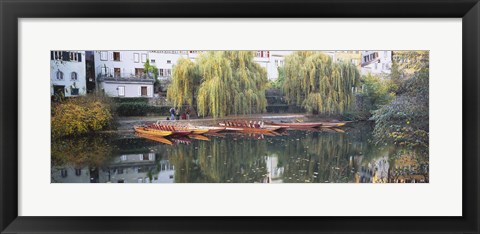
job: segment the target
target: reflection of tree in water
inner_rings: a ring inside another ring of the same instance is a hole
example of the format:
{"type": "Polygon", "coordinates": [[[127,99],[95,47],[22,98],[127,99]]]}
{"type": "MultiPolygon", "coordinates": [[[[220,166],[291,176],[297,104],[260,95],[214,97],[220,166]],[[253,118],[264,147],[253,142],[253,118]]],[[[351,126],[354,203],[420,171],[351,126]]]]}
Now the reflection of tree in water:
{"type": "Polygon", "coordinates": [[[86,166],[93,167],[98,167],[102,165],[111,157],[113,147],[104,137],[80,137],[76,138],[65,138],[52,140],[51,149],[51,163],[53,167],[59,167],[67,165],[71,165],[77,167],[82,167],[86,166]]]}
{"type": "Polygon", "coordinates": [[[262,182],[265,178],[267,173],[265,160],[266,150],[266,142],[247,138],[239,138],[235,140],[222,138],[212,138],[210,142],[200,141],[196,141],[189,145],[178,145],[171,149],[169,159],[176,167],[175,182],[180,183],[205,182],[218,182],[222,183],[226,182],[241,183],[262,182]]]}
{"type": "Polygon", "coordinates": [[[360,155],[365,148],[366,144],[362,143],[354,142],[351,137],[344,134],[315,133],[307,135],[302,139],[288,139],[289,143],[285,145],[284,149],[277,152],[284,168],[284,172],[283,181],[288,183],[309,182],[352,182],[354,177],[352,165],[349,158],[360,155]]]}
{"type": "MultiPolygon", "coordinates": [[[[120,169],[128,170],[149,181],[154,181],[168,174],[165,182],[190,183],[246,183],[261,182],[312,183],[385,182],[428,182],[428,151],[419,151],[392,145],[380,146],[369,143],[371,128],[352,125],[345,134],[337,133],[291,131],[285,136],[256,136],[228,134],[222,137],[210,137],[210,141],[193,140],[190,145],[176,144],[172,146],[128,135],[96,136],[80,138],[68,138],[52,141],[52,176],[62,177],[62,174],[54,169],[69,170],[69,174],[75,174],[78,168],[87,168],[89,174],[86,180],[99,177],[98,181],[109,180],[111,174],[120,169]],[[147,157],[155,153],[155,161],[140,159],[134,162],[120,160],[120,156],[147,157]]],[[[134,175],[125,171],[130,177],[134,175]]],[[[74,180],[68,176],[69,182],[74,180]]]]}
{"type": "Polygon", "coordinates": [[[408,150],[402,149],[398,150],[394,158],[392,167],[389,174],[390,175],[389,180],[390,183],[410,183],[429,182],[429,157],[421,151],[417,150],[408,150]]]}

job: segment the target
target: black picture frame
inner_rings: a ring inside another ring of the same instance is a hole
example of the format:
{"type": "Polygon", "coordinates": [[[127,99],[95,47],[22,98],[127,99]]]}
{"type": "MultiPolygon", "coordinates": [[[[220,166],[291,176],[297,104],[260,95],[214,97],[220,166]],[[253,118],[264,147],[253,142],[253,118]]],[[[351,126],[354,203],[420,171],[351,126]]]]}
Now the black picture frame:
{"type": "Polygon", "coordinates": [[[479,233],[479,171],[478,148],[479,120],[478,116],[479,82],[479,28],[480,5],[477,0],[287,0],[224,0],[145,0],[141,1],[129,0],[112,1],[100,0],[0,0],[1,33],[0,126],[0,171],[0,227],[1,233],[220,233],[318,233],[361,232],[365,233],[424,232],[479,233]],[[261,18],[300,17],[315,18],[320,17],[351,18],[355,17],[382,18],[462,18],[463,53],[462,58],[463,120],[462,124],[463,148],[463,196],[463,217],[30,217],[18,216],[18,164],[17,160],[18,150],[18,23],[18,18],[59,18],[57,17],[106,18],[137,17],[222,17],[261,18]]]}

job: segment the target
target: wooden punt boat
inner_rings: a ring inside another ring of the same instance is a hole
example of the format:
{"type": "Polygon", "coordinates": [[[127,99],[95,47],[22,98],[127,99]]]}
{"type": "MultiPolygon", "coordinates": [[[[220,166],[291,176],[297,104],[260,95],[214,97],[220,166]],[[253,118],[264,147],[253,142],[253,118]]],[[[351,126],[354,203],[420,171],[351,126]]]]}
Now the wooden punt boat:
{"type": "Polygon", "coordinates": [[[230,131],[243,131],[243,128],[230,127],[226,127],[225,130],[230,131]]]}
{"type": "Polygon", "coordinates": [[[337,128],[330,128],[337,132],[344,133],[345,133],[345,131],[341,129],[337,128]]]}
{"type": "Polygon", "coordinates": [[[199,129],[208,130],[208,133],[216,133],[226,130],[226,128],[224,127],[207,126],[198,126],[195,128],[199,129]]]}
{"type": "Polygon", "coordinates": [[[192,139],[207,141],[209,141],[211,140],[207,137],[202,135],[191,134],[187,136],[192,139]]]}
{"type": "Polygon", "coordinates": [[[340,127],[344,126],[351,121],[346,121],[344,122],[312,122],[292,123],[269,123],[270,125],[281,126],[287,126],[290,128],[301,128],[305,127],[310,128],[325,128],[340,127]]]}
{"type": "Polygon", "coordinates": [[[345,125],[346,125],[347,122],[340,122],[336,123],[332,122],[322,122],[322,123],[321,127],[328,128],[337,127],[341,127],[345,125]]]}
{"type": "MultiPolygon", "coordinates": [[[[258,128],[240,127],[226,127],[225,129],[229,131],[233,131],[245,133],[253,133],[264,134],[275,135],[274,132],[276,130],[280,128],[281,127],[272,128],[274,129],[258,128]]],[[[222,124],[221,122],[220,124],[222,124]]]]}
{"type": "Polygon", "coordinates": [[[176,131],[172,132],[172,136],[184,136],[188,135],[192,133],[192,131],[186,130],[174,130],[176,131]]]}
{"type": "Polygon", "coordinates": [[[200,129],[196,128],[198,129],[191,129],[193,133],[193,134],[197,134],[198,135],[203,134],[209,132],[209,130],[207,129],[200,129]]]}
{"type": "Polygon", "coordinates": [[[173,142],[165,138],[160,136],[156,136],[144,134],[138,133],[139,136],[143,138],[144,138],[158,142],[169,145],[173,145],[173,142]]]}
{"type": "Polygon", "coordinates": [[[268,124],[276,126],[281,126],[291,128],[313,128],[322,126],[322,123],[276,123],[272,122],[268,124]]]}
{"type": "Polygon", "coordinates": [[[145,134],[157,136],[167,136],[172,135],[173,132],[172,131],[168,131],[156,129],[151,128],[147,127],[142,127],[136,126],[134,127],[135,131],[136,132],[141,134],[145,134]]]}
{"type": "Polygon", "coordinates": [[[181,127],[175,126],[175,130],[176,129],[184,131],[190,131],[192,135],[193,134],[199,135],[202,134],[206,133],[210,130],[206,129],[202,129],[186,127],[181,127]]]}
{"type": "Polygon", "coordinates": [[[218,124],[221,126],[237,128],[249,128],[264,129],[268,129],[274,131],[278,129],[282,128],[282,126],[278,126],[268,125],[266,124],[262,121],[249,121],[251,122],[243,121],[225,121],[221,123],[218,124]]]}
{"type": "Polygon", "coordinates": [[[172,141],[175,143],[177,143],[189,145],[191,142],[192,141],[188,138],[184,137],[172,137],[171,140],[172,141]]]}
{"type": "Polygon", "coordinates": [[[171,132],[171,135],[178,136],[184,136],[192,133],[192,130],[180,129],[175,128],[177,127],[164,125],[152,124],[154,125],[150,125],[147,127],[154,130],[169,131],[171,132]]]}

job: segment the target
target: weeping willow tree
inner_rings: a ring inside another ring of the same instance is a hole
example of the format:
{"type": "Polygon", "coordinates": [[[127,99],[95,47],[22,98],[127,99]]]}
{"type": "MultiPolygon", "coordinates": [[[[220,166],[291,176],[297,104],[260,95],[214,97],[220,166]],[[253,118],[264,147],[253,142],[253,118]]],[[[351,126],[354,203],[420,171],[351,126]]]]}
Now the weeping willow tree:
{"type": "Polygon", "coordinates": [[[299,51],[290,55],[285,58],[285,78],[284,89],[288,102],[304,108],[310,112],[328,113],[329,114],[343,113],[348,110],[353,101],[353,97],[352,88],[359,84],[360,74],[358,70],[353,64],[344,62],[333,62],[329,56],[320,52],[306,51],[299,51]]]}
{"type": "Polygon", "coordinates": [[[186,59],[179,60],[179,62],[173,71],[173,81],[167,92],[168,98],[173,101],[175,106],[180,106],[186,103],[193,105],[197,105],[199,115],[205,116],[210,115],[214,117],[222,117],[229,114],[243,114],[260,113],[265,111],[267,103],[265,96],[265,91],[268,82],[266,70],[258,64],[254,62],[254,53],[251,51],[212,51],[210,52],[202,53],[195,62],[190,61],[186,59]]]}
{"type": "Polygon", "coordinates": [[[167,91],[167,95],[168,99],[173,101],[174,106],[178,107],[186,103],[193,106],[193,99],[199,85],[200,85],[201,79],[199,74],[199,70],[197,64],[186,58],[182,58],[177,61],[177,65],[174,67],[172,75],[172,83],[167,91]]]}
{"type": "Polygon", "coordinates": [[[168,160],[176,167],[175,178],[175,183],[245,183],[264,182],[267,172],[267,168],[265,158],[267,147],[267,142],[244,138],[233,141],[221,138],[212,138],[210,142],[200,141],[196,141],[192,143],[194,147],[191,145],[178,145],[171,149],[168,160]]]}

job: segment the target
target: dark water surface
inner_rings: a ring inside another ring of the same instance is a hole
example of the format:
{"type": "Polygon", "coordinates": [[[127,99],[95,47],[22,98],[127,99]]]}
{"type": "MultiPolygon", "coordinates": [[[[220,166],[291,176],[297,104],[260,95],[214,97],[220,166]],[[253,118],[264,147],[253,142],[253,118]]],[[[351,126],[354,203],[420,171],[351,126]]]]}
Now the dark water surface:
{"type": "Polygon", "coordinates": [[[286,135],[272,136],[227,133],[219,135],[202,137],[198,139],[184,138],[167,138],[164,142],[139,137],[133,133],[121,134],[97,135],[88,137],[56,140],[52,142],[52,162],[51,179],[52,183],[395,183],[402,182],[413,183],[428,182],[428,157],[414,151],[392,146],[376,146],[370,143],[372,127],[368,124],[353,124],[345,129],[346,133],[329,132],[288,131],[286,135]]]}

